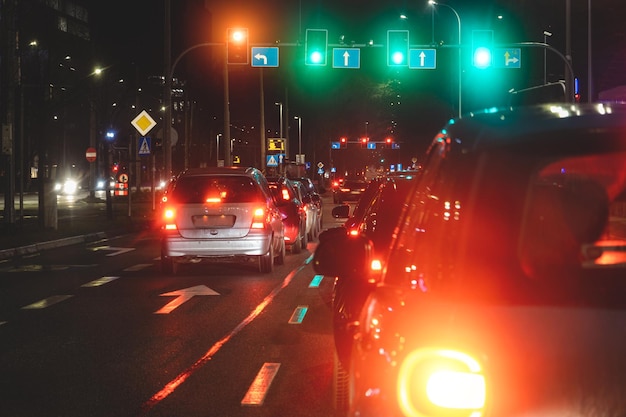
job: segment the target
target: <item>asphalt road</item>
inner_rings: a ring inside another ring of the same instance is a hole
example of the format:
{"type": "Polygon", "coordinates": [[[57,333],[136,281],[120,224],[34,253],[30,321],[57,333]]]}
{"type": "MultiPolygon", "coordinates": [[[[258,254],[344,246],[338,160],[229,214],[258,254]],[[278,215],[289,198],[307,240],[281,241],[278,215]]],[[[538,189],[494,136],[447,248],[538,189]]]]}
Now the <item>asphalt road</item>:
{"type": "MultiPolygon", "coordinates": [[[[333,279],[316,276],[309,263],[316,244],[312,241],[301,254],[288,254],[285,265],[278,266],[273,274],[261,274],[251,265],[201,263],[183,266],[175,277],[163,275],[160,268],[158,239],[149,229],[77,244],[61,246],[0,262],[0,411],[7,416],[243,416],[270,416],[283,415],[313,417],[333,415],[333,345],[329,305],[333,279]]],[[[337,225],[328,214],[324,227],[337,225]]],[[[325,205],[325,214],[330,212],[330,205],[325,205]]]]}

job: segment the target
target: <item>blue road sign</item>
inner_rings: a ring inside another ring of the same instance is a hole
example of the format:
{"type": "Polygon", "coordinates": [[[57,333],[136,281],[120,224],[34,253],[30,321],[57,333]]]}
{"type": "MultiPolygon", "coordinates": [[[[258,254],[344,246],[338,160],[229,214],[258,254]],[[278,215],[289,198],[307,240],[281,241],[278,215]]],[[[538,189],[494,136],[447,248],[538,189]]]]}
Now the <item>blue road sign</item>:
{"type": "Polygon", "coordinates": [[[509,68],[516,69],[521,68],[521,48],[494,48],[493,52],[493,56],[492,60],[494,68],[509,68]]]}
{"type": "Polygon", "coordinates": [[[279,164],[279,159],[277,154],[273,154],[271,155],[267,155],[266,158],[266,165],[269,167],[277,167],[279,164]]]}
{"type": "Polygon", "coordinates": [[[251,57],[252,55],[251,66],[254,67],[279,67],[279,47],[251,47],[251,57]]]}
{"type": "Polygon", "coordinates": [[[409,49],[409,69],[436,69],[436,49],[409,49]]]}
{"type": "Polygon", "coordinates": [[[138,151],[138,155],[150,155],[151,153],[151,138],[149,137],[140,137],[138,140],[138,145],[137,149],[138,151]]]}
{"type": "Polygon", "coordinates": [[[374,142],[368,142],[367,145],[367,149],[376,149],[376,143],[374,142]]]}
{"type": "Polygon", "coordinates": [[[333,68],[341,68],[356,69],[360,68],[360,48],[333,48],[333,59],[332,64],[333,68]]]}
{"type": "Polygon", "coordinates": [[[341,148],[340,143],[341,142],[331,142],[331,149],[339,149],[341,148]]]}

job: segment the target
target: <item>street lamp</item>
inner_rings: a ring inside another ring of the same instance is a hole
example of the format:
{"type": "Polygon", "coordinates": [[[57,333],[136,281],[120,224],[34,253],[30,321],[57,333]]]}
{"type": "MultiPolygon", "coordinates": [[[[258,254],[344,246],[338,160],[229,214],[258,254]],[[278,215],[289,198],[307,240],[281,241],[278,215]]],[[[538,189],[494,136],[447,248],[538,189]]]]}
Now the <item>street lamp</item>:
{"type": "Polygon", "coordinates": [[[280,136],[281,140],[283,137],[283,103],[281,102],[275,102],[275,105],[279,106],[279,117],[280,129],[279,127],[280,136]]]}
{"type": "Polygon", "coordinates": [[[443,6],[449,8],[454,14],[457,20],[458,26],[458,114],[460,118],[462,114],[462,71],[461,48],[461,21],[460,17],[458,13],[452,6],[432,0],[429,0],[427,3],[433,7],[438,6],[443,6]]]}
{"type": "MultiPolygon", "coordinates": [[[[547,66],[546,61],[547,63],[546,51],[547,53],[545,46],[544,48],[544,74],[544,86],[547,82],[547,66]]],[[[544,39],[544,44],[547,44],[547,37],[551,37],[552,33],[548,31],[544,30],[543,33],[544,39]]]]}
{"type": "Polygon", "coordinates": [[[301,141],[301,135],[302,121],[301,117],[295,115],[294,120],[298,120],[298,154],[301,155],[302,155],[301,141]]]}

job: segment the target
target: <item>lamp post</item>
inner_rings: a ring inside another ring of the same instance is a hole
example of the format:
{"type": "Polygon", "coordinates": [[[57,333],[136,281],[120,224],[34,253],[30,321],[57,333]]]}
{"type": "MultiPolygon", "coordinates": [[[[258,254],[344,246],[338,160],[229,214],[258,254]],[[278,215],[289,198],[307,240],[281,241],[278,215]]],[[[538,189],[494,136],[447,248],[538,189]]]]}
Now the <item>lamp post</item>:
{"type": "Polygon", "coordinates": [[[301,139],[302,134],[301,136],[302,121],[301,117],[295,115],[294,120],[298,120],[298,154],[300,155],[302,154],[301,139]]]}
{"type": "Polygon", "coordinates": [[[429,0],[427,3],[433,7],[438,6],[443,6],[449,8],[454,14],[457,20],[458,26],[458,116],[461,117],[462,113],[462,78],[461,39],[461,21],[460,17],[458,13],[452,6],[432,0],[429,0]]]}
{"type": "Polygon", "coordinates": [[[219,166],[219,153],[220,145],[219,147],[220,141],[220,137],[223,135],[220,133],[216,135],[216,166],[219,166]]]}
{"type": "Polygon", "coordinates": [[[275,102],[275,106],[279,106],[279,118],[280,128],[279,126],[280,137],[282,140],[283,136],[283,103],[281,102],[275,102]]]}
{"type": "MultiPolygon", "coordinates": [[[[547,82],[547,52],[545,46],[544,49],[544,86],[547,82]]],[[[543,31],[544,40],[544,44],[547,44],[547,37],[551,37],[552,33],[546,30],[543,31]]]]}

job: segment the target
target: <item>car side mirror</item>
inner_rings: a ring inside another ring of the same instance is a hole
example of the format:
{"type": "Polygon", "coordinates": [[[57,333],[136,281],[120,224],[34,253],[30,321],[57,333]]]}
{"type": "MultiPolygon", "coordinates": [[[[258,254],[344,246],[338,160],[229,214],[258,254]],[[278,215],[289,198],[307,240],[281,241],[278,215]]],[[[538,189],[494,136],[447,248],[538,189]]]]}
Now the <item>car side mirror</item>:
{"type": "Polygon", "coordinates": [[[362,277],[368,275],[370,270],[372,243],[368,239],[362,236],[349,236],[346,229],[341,227],[326,230],[319,235],[319,242],[315,251],[312,264],[314,269],[317,273],[329,276],[358,276],[362,277]]]}
{"type": "Polygon", "coordinates": [[[334,219],[335,218],[349,218],[350,205],[342,205],[341,206],[337,206],[332,209],[331,213],[334,219]]]}

